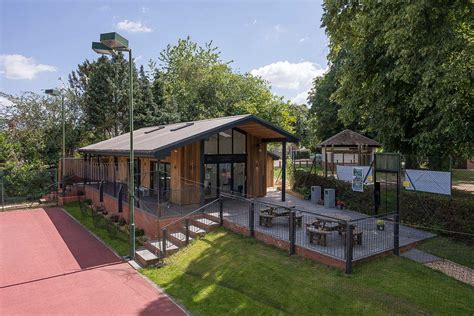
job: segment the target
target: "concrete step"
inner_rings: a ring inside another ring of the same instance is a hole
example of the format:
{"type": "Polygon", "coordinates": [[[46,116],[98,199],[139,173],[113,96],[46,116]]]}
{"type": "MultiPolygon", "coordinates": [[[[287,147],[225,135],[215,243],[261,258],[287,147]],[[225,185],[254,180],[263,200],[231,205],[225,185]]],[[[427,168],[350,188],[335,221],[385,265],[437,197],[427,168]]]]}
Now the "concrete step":
{"type": "Polygon", "coordinates": [[[190,236],[194,237],[192,238],[197,238],[199,236],[205,235],[206,233],[207,232],[203,229],[199,227],[192,225],[190,225],[189,228],[190,232],[190,236]]]}
{"type": "Polygon", "coordinates": [[[214,221],[204,217],[200,218],[197,218],[192,220],[194,225],[208,232],[218,227],[219,225],[218,223],[214,221]]]}
{"type": "MultiPolygon", "coordinates": [[[[185,246],[186,242],[186,237],[185,232],[175,232],[168,235],[169,241],[171,241],[173,244],[178,245],[181,247],[185,246]]],[[[189,241],[191,241],[193,239],[190,233],[189,237],[189,241]]]]}
{"type": "Polygon", "coordinates": [[[214,212],[210,213],[204,213],[203,216],[204,217],[218,223],[220,223],[220,213],[218,212],[214,212]]]}
{"type": "Polygon", "coordinates": [[[135,252],[135,260],[143,267],[147,267],[147,266],[155,264],[159,262],[159,258],[153,253],[151,252],[147,249],[140,249],[135,252]]]}
{"type": "MultiPolygon", "coordinates": [[[[156,253],[161,254],[161,250],[162,244],[161,240],[154,240],[147,243],[146,243],[145,247],[153,253],[156,253]]],[[[166,250],[167,256],[172,254],[178,251],[179,250],[179,246],[175,244],[168,240],[167,239],[166,246],[166,250]]]]}

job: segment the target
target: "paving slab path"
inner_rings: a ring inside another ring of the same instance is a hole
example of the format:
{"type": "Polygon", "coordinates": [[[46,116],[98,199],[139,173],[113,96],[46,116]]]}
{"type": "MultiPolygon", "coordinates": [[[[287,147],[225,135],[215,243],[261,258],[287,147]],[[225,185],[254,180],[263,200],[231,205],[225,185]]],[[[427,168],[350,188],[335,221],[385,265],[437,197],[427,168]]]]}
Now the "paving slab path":
{"type": "Polygon", "coordinates": [[[60,208],[34,209],[4,212],[0,213],[0,315],[21,314],[72,314],[93,315],[116,314],[139,315],[185,315],[184,311],[159,289],[143,277],[127,263],[117,256],[60,208]]]}

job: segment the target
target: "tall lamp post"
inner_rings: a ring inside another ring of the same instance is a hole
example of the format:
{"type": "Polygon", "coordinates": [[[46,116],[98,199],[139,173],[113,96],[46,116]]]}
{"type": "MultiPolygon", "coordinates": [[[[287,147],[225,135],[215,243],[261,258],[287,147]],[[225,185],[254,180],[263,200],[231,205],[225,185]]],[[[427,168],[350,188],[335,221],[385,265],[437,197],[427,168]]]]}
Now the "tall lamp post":
{"type": "Polygon", "coordinates": [[[61,182],[62,196],[65,196],[65,128],[64,99],[64,95],[61,90],[57,89],[45,89],[45,93],[49,95],[56,96],[60,96],[61,98],[61,109],[62,131],[62,147],[61,168],[61,182]]]}
{"type": "Polygon", "coordinates": [[[135,256],[135,228],[134,217],[135,195],[134,172],[134,160],[133,137],[133,75],[132,52],[128,45],[129,41],[114,31],[109,33],[102,33],[100,36],[100,42],[92,42],[92,48],[96,53],[104,55],[112,55],[119,51],[127,51],[129,54],[129,117],[130,139],[130,151],[129,158],[130,162],[129,167],[129,183],[128,187],[129,195],[130,221],[130,234],[131,242],[130,257],[132,260],[135,256]]]}

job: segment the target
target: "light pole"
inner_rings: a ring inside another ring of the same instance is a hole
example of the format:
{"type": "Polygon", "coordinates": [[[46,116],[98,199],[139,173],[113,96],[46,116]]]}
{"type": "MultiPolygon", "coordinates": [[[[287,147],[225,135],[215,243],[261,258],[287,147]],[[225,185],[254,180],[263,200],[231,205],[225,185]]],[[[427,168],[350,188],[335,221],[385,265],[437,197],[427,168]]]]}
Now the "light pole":
{"type": "Polygon", "coordinates": [[[129,158],[130,162],[129,167],[129,183],[128,187],[129,195],[130,223],[130,235],[131,241],[130,258],[133,259],[135,255],[135,228],[134,217],[135,195],[134,172],[134,160],[133,137],[133,75],[132,52],[131,48],[128,47],[129,41],[115,32],[103,33],[100,36],[100,42],[92,42],[92,48],[96,53],[101,54],[113,55],[118,51],[128,51],[129,55],[129,117],[130,139],[130,149],[129,158]]]}
{"type": "Polygon", "coordinates": [[[65,128],[64,99],[64,95],[61,90],[57,89],[46,89],[45,92],[46,94],[56,96],[60,96],[61,98],[61,109],[62,131],[62,148],[61,169],[61,180],[62,196],[65,196],[65,128]]]}

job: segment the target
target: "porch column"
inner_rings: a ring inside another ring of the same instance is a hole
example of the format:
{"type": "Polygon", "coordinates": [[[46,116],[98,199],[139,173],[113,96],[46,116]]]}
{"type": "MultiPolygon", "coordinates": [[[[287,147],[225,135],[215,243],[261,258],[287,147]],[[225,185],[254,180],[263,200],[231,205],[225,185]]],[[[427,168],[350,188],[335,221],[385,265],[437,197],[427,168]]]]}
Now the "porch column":
{"type": "Polygon", "coordinates": [[[286,142],[282,142],[282,180],[281,197],[281,201],[284,202],[286,198],[286,162],[287,158],[286,153],[286,142]]]}
{"type": "Polygon", "coordinates": [[[199,183],[200,187],[200,205],[204,205],[205,201],[204,186],[205,176],[204,159],[205,161],[204,150],[204,144],[205,144],[204,140],[202,140],[200,146],[200,179],[199,183]]]}

